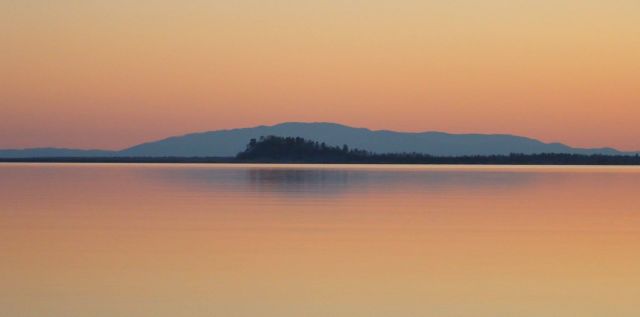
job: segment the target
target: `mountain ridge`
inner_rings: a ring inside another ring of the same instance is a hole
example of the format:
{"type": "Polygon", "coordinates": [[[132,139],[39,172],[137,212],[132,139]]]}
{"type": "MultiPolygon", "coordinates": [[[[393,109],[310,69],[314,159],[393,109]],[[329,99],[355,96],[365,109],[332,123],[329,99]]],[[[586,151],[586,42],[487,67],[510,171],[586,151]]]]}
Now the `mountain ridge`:
{"type": "Polygon", "coordinates": [[[402,132],[390,130],[375,130],[329,122],[285,122],[279,124],[198,132],[179,135],[142,143],[117,151],[68,149],[64,148],[44,148],[0,150],[0,157],[57,157],[66,156],[73,157],[118,156],[141,157],[169,156],[182,157],[231,157],[244,150],[250,139],[270,135],[286,137],[300,137],[333,145],[341,145],[346,144],[350,147],[358,148],[375,153],[403,153],[412,152],[443,156],[478,155],[489,155],[517,153],[529,154],[542,153],[595,154],[617,155],[634,154],[638,152],[623,152],[610,147],[596,148],[583,148],[573,147],[557,142],[546,143],[533,138],[509,134],[488,134],[474,133],[458,134],[436,131],[412,132],[402,132]]]}

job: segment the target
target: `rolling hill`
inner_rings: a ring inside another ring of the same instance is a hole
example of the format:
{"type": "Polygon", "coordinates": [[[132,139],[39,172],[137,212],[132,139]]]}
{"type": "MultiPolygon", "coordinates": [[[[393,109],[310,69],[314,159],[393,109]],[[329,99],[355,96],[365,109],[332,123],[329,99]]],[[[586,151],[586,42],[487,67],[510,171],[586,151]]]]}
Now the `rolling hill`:
{"type": "Polygon", "coordinates": [[[119,151],[81,150],[48,148],[44,149],[0,150],[0,157],[40,157],[85,156],[89,157],[102,156],[153,157],[169,156],[182,157],[230,157],[245,149],[250,139],[269,135],[287,137],[300,137],[337,146],[344,145],[377,153],[391,153],[414,152],[439,156],[484,155],[519,153],[526,154],[547,153],[594,154],[618,155],[635,153],[622,152],[612,148],[576,148],[560,143],[546,143],[527,137],[503,134],[454,134],[439,132],[400,132],[385,130],[372,130],[364,128],[356,128],[333,123],[311,123],[289,122],[275,125],[187,134],[141,144],[119,151]]]}

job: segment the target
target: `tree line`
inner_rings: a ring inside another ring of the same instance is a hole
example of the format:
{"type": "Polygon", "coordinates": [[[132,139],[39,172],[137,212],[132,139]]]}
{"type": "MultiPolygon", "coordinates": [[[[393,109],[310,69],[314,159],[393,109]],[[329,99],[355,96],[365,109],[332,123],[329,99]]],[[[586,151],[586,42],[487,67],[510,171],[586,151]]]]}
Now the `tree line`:
{"type": "Polygon", "coordinates": [[[392,153],[380,154],[358,149],[351,149],[347,145],[339,146],[331,146],[322,142],[312,141],[299,137],[266,136],[258,139],[251,139],[246,148],[236,156],[236,160],[242,162],[302,163],[346,163],[379,164],[480,164],[545,165],[640,165],[640,159],[639,155],[607,155],[595,154],[591,155],[554,153],[526,154],[514,153],[507,155],[475,155],[453,156],[436,156],[420,153],[392,153]]]}

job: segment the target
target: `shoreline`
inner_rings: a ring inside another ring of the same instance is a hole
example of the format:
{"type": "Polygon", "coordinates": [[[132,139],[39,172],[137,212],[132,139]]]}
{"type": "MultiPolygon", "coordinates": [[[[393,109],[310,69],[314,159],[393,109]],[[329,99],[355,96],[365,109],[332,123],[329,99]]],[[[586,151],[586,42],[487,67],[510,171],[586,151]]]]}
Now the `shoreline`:
{"type": "Polygon", "coordinates": [[[207,157],[111,157],[91,158],[69,157],[43,158],[0,158],[0,164],[15,163],[46,163],[69,164],[101,164],[105,163],[114,164],[226,164],[286,165],[288,164],[305,165],[425,165],[454,165],[501,166],[640,166],[640,157],[634,156],[620,157],[616,156],[602,157],[581,156],[560,162],[552,160],[535,160],[524,162],[514,159],[509,156],[497,156],[495,157],[436,157],[432,160],[407,162],[403,161],[357,161],[333,161],[311,160],[304,161],[296,160],[240,160],[233,158],[207,157]]]}

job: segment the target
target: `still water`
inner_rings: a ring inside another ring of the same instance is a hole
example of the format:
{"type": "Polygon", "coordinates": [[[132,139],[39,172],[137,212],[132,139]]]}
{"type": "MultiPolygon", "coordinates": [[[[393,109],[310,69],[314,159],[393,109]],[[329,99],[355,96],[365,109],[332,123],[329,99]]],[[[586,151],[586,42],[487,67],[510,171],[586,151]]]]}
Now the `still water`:
{"type": "Polygon", "coordinates": [[[635,317],[640,315],[640,167],[545,167],[385,166],[87,164],[0,164],[0,315],[11,317],[121,316],[322,317],[411,317],[415,316],[460,317],[532,316],[635,317]]]}

